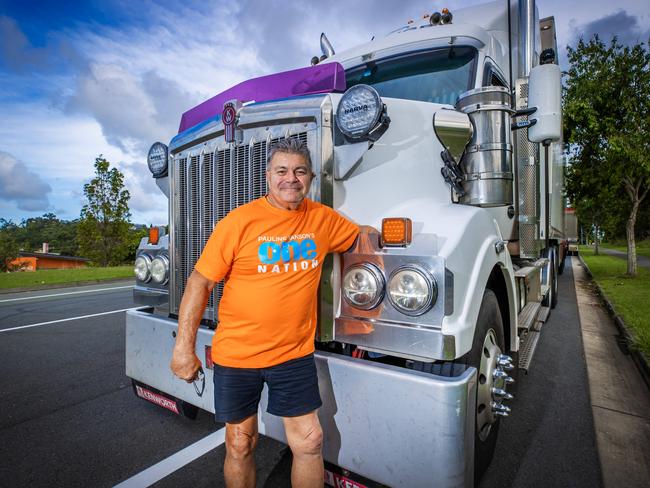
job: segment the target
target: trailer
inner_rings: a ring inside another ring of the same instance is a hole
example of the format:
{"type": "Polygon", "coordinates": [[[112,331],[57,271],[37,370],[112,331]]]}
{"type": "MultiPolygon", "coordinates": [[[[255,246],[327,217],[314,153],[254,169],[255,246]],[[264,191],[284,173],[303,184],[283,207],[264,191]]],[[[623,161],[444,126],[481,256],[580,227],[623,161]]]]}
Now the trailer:
{"type": "Polygon", "coordinates": [[[574,208],[565,208],[565,235],[568,245],[567,254],[572,255],[577,255],[579,251],[578,242],[579,244],[579,227],[576,212],[574,208]]]}
{"type": "MultiPolygon", "coordinates": [[[[336,54],[326,35],[321,35],[322,55],[313,57],[311,66],[245,81],[183,113],[178,133],[169,144],[153,143],[148,158],[149,169],[169,201],[169,233],[162,227],[141,242],[136,259],[135,300],[146,308],[126,312],[126,371],[138,396],[190,418],[200,409],[213,411],[211,340],[219,322],[218,307],[224,285],[215,287],[203,316],[196,347],[206,373],[191,385],[174,377],[169,369],[181,298],[190,273],[216,223],[232,209],[266,194],[265,163],[269,148],[284,138],[299,138],[308,144],[315,174],[309,198],[330,206],[364,227],[356,243],[347,253],[329,256],[322,268],[316,359],[323,406],[320,410],[328,484],[379,484],[396,487],[473,486],[492,460],[500,424],[511,414],[514,383],[531,364],[544,322],[558,301],[557,279],[565,257],[560,75],[553,17],[539,19],[534,0],[497,1],[452,12],[446,9],[400,27],[384,37],[336,54]]],[[[282,420],[265,412],[266,393],[259,410],[260,433],[285,442],[282,420]]]]}

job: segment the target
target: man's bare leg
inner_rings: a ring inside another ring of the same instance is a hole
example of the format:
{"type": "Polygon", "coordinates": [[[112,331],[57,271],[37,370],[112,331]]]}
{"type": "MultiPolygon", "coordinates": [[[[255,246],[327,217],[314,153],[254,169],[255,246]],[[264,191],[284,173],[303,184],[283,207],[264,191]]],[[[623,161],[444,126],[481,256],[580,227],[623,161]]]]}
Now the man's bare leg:
{"type": "Polygon", "coordinates": [[[227,488],[254,488],[256,483],[256,471],[254,453],[258,438],[258,434],[257,413],[238,422],[232,423],[226,423],[226,456],[224,464],[224,475],[227,488]]]}
{"type": "Polygon", "coordinates": [[[322,442],[323,434],[316,410],[306,415],[294,417],[283,417],[288,442],[293,454],[293,461],[291,477],[292,488],[322,488],[324,483],[324,469],[322,453],[322,442]]]}

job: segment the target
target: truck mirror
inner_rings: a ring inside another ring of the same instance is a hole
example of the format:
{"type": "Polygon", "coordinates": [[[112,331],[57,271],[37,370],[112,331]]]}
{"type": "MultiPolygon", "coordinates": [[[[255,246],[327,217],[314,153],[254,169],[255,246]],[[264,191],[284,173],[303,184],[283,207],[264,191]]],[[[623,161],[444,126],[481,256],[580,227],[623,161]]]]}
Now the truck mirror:
{"type": "Polygon", "coordinates": [[[528,139],[535,143],[545,143],[557,141],[561,138],[561,76],[560,67],[555,64],[545,64],[533,67],[530,72],[528,87],[529,94],[528,99],[528,106],[530,110],[536,109],[528,119],[537,121],[528,130],[528,139]]]}

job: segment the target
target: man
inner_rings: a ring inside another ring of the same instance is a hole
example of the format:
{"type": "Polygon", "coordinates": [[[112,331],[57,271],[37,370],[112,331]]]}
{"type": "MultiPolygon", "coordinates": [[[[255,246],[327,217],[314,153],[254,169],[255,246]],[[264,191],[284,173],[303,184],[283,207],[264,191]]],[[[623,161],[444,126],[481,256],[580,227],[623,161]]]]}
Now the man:
{"type": "Polygon", "coordinates": [[[285,139],[269,150],[266,175],[268,195],[233,210],[217,224],[188,281],[179,311],[179,329],[171,363],[173,373],[189,382],[194,379],[201,364],[195,352],[196,333],[211,291],[217,282],[225,278],[225,287],[219,306],[219,323],[212,343],[212,355],[214,363],[215,419],[226,424],[226,456],[223,473],[228,487],[255,487],[254,451],[258,436],[257,411],[263,384],[267,383],[269,390],[268,412],[282,417],[293,458],[291,479],[294,487],[323,487],[322,432],[317,413],[321,403],[313,354],[317,313],[317,292],[323,260],[328,252],[344,252],[355,242],[359,228],[327,207],[306,198],[313,176],[308,147],[296,139],[285,139]]]}

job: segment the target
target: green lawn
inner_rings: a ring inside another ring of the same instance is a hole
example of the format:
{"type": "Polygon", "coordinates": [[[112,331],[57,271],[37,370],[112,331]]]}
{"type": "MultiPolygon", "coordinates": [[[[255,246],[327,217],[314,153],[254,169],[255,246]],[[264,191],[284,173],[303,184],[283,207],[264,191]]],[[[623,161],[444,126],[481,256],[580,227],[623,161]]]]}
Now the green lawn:
{"type": "Polygon", "coordinates": [[[134,278],[133,265],[124,266],[100,268],[67,269],[53,270],[40,270],[33,272],[26,272],[0,273],[0,289],[43,286],[45,285],[69,283],[89,281],[98,281],[119,278],[134,278]]]}
{"type": "MultiPolygon", "coordinates": [[[[636,250],[637,256],[642,256],[650,258],[650,238],[645,240],[636,242],[636,250]]],[[[624,241],[617,241],[610,243],[602,243],[600,247],[605,247],[611,249],[618,250],[623,252],[627,252],[627,243],[624,241]]]]}
{"type": "Polygon", "coordinates": [[[650,360],[650,269],[639,266],[637,278],[630,278],[625,276],[626,268],[626,260],[602,254],[595,256],[592,247],[580,246],[580,253],[585,261],[595,279],[609,299],[617,312],[623,319],[633,339],[633,346],[641,350],[650,360]]]}

